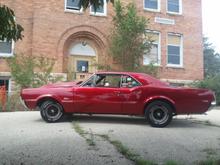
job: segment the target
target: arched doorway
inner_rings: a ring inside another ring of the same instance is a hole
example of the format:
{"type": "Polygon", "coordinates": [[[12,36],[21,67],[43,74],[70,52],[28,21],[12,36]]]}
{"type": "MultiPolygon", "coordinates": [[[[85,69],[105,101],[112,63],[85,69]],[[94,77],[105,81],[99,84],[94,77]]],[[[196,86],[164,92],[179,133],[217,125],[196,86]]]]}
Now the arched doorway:
{"type": "Polygon", "coordinates": [[[89,41],[85,40],[80,40],[82,41],[77,41],[70,44],[68,52],[68,58],[67,67],[68,75],[67,75],[69,80],[83,80],[87,78],[97,70],[96,67],[96,66],[98,59],[97,52],[96,50],[89,41]]]}
{"type": "Polygon", "coordinates": [[[77,57],[91,59],[95,61],[98,65],[98,66],[103,65],[105,65],[109,63],[109,59],[107,47],[108,43],[107,36],[106,36],[100,31],[94,27],[85,25],[80,25],[82,26],[78,26],[67,29],[60,37],[60,38],[57,44],[57,58],[63,63],[59,63],[62,68],[62,72],[66,74],[69,81],[74,80],[74,79],[81,80],[85,77],[86,78],[92,73],[96,71],[98,69],[92,67],[90,64],[88,64],[90,68],[88,73],[82,73],[84,72],[78,73],[76,70],[76,59],[74,63],[74,61],[77,57]],[[85,48],[90,49],[90,53],[91,52],[95,52],[95,57],[94,54],[88,54],[84,52],[79,54],[79,52],[75,54],[74,53],[77,47],[81,47],[82,48],[82,44],[87,46],[85,48]],[[90,47],[91,49],[92,47],[93,51],[91,51],[90,47]],[[81,79],[77,78],[79,77],[83,78],[81,79]],[[81,46],[79,45],[76,44],[81,44],[81,46]]]}

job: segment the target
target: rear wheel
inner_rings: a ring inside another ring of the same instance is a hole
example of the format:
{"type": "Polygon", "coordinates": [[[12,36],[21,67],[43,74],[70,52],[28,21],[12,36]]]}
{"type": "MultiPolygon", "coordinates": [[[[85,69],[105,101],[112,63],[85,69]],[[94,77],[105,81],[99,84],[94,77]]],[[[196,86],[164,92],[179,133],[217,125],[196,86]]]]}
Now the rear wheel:
{"type": "Polygon", "coordinates": [[[172,120],[172,116],[173,110],[171,106],[165,102],[161,101],[154,101],[147,106],[145,110],[145,116],[150,124],[151,126],[156,127],[164,127],[168,125],[172,120]]]}
{"type": "Polygon", "coordinates": [[[45,101],[40,105],[40,109],[41,117],[47,122],[56,122],[60,120],[61,120],[64,115],[63,107],[57,102],[56,101],[48,100],[46,101],[45,101]]]}

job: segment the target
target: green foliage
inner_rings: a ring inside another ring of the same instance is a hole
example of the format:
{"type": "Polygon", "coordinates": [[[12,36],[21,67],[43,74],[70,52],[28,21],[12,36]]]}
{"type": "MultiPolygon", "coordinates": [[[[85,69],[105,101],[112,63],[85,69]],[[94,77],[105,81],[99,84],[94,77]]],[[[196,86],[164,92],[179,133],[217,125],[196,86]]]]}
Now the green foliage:
{"type": "Polygon", "coordinates": [[[35,62],[35,58],[31,56],[27,56],[21,55],[20,56],[14,55],[16,56],[7,59],[8,64],[10,68],[12,76],[17,84],[20,85],[21,88],[24,88],[33,86],[34,78],[34,72],[35,62]]]}
{"type": "Polygon", "coordinates": [[[34,85],[32,86],[36,87],[44,85],[50,83],[54,83],[64,78],[61,76],[56,76],[56,77],[51,74],[54,66],[55,64],[55,59],[47,58],[41,56],[39,57],[35,57],[35,68],[39,70],[39,72],[35,72],[34,75],[34,85]]]}
{"type": "Polygon", "coordinates": [[[15,19],[15,15],[13,10],[4,5],[1,5],[0,3],[0,40],[2,40],[7,39],[8,41],[12,40],[16,41],[20,39],[22,39],[23,35],[22,36],[22,31],[24,30],[22,26],[16,23],[15,19]]]}
{"type": "Polygon", "coordinates": [[[204,61],[205,79],[201,81],[194,82],[192,85],[193,86],[200,88],[210,89],[214,91],[216,95],[216,100],[218,105],[220,105],[220,54],[216,53],[215,52],[214,48],[213,48],[211,43],[208,42],[208,38],[204,38],[203,41],[203,45],[204,61]]]}
{"type": "Polygon", "coordinates": [[[208,160],[202,161],[197,164],[200,165],[219,165],[220,163],[220,158],[219,160],[209,159],[208,160]]]}
{"type": "Polygon", "coordinates": [[[159,67],[155,66],[154,63],[150,63],[149,65],[145,65],[139,66],[136,70],[137,72],[146,73],[152,75],[152,76],[157,77],[158,75],[159,67]]]}
{"type": "Polygon", "coordinates": [[[208,42],[208,38],[204,38],[203,41],[204,42],[203,46],[204,60],[205,75],[206,79],[208,77],[212,77],[220,73],[220,54],[216,53],[215,52],[214,48],[211,46],[213,45],[208,42]]]}
{"type": "Polygon", "coordinates": [[[193,86],[200,88],[210,89],[214,91],[216,95],[216,100],[218,105],[220,105],[220,75],[216,75],[216,76],[208,78],[204,79],[206,80],[195,82],[194,81],[193,86]]]}
{"type": "Polygon", "coordinates": [[[137,15],[137,11],[136,7],[134,3],[130,3],[125,7],[122,6],[121,2],[119,0],[115,1],[115,15],[113,18],[114,28],[112,32],[111,38],[110,49],[110,53],[113,57],[113,59],[116,63],[120,65],[124,71],[135,71],[140,70],[140,66],[142,66],[140,58],[141,59],[142,59],[145,52],[150,50],[152,44],[151,40],[147,39],[146,32],[148,21],[145,17],[139,16],[137,15]]]}
{"type": "Polygon", "coordinates": [[[15,56],[8,59],[7,60],[9,67],[10,67],[12,76],[15,81],[21,88],[34,87],[38,87],[51,82],[55,82],[61,80],[62,77],[53,77],[51,74],[55,61],[54,59],[46,58],[42,56],[38,57],[28,56],[22,55],[16,56],[18,55],[15,56]]]}

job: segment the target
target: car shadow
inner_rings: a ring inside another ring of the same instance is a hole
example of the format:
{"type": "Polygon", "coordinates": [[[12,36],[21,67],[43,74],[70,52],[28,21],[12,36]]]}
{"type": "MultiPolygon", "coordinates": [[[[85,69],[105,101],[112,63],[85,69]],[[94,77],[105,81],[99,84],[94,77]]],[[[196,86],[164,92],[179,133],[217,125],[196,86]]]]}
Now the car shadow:
{"type": "MultiPolygon", "coordinates": [[[[71,116],[69,116],[61,121],[59,122],[71,122],[75,121],[81,123],[85,123],[90,124],[88,123],[95,124],[109,124],[122,125],[120,124],[127,125],[132,125],[149,126],[150,128],[150,125],[147,120],[143,117],[131,116],[105,115],[89,115],[79,114],[75,114],[71,116]]],[[[200,123],[196,123],[191,120],[187,119],[179,118],[174,118],[172,121],[166,128],[199,128],[206,127],[208,126],[200,123]]]]}

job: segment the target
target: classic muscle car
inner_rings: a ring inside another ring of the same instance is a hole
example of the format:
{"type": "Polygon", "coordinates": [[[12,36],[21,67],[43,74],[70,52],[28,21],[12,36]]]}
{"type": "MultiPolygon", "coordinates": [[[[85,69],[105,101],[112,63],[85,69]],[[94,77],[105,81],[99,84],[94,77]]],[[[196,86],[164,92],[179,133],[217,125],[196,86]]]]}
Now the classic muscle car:
{"type": "Polygon", "coordinates": [[[213,105],[215,105],[215,96],[212,91],[204,89],[197,89],[171,86],[167,83],[162,82],[146,74],[141,73],[121,72],[100,72],[94,74],[87,80],[83,82],[74,82],[51,84],[36,88],[23,89],[21,92],[21,97],[25,105],[30,109],[39,109],[42,117],[47,122],[57,122],[66,114],[80,113],[91,114],[110,114],[131,115],[144,116],[149,122],[152,127],[165,127],[170,123],[174,115],[185,114],[198,114],[205,113],[213,105]]]}

